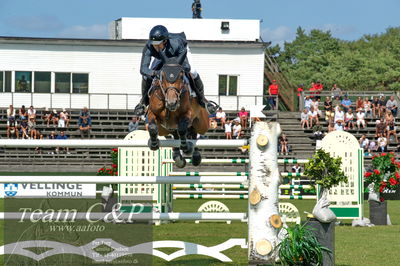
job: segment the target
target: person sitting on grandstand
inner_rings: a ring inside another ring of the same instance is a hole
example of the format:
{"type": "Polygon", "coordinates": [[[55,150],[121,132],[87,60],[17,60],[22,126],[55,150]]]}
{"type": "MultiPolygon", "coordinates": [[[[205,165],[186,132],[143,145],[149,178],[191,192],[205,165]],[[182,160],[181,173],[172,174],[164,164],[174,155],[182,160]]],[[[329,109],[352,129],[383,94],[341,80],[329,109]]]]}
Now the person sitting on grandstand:
{"type": "Polygon", "coordinates": [[[211,129],[215,129],[217,128],[216,115],[217,114],[209,114],[208,118],[209,120],[209,128],[211,129]]]}
{"type": "MultiPolygon", "coordinates": [[[[67,112],[65,108],[64,107],[61,113],[60,111],[60,120],[61,120],[65,121],[61,124],[62,126],[63,127],[69,127],[69,123],[70,121],[69,117],[69,113],[67,112]]],[[[60,128],[60,125],[59,126],[60,128]]]]}
{"type": "Polygon", "coordinates": [[[33,109],[35,108],[31,105],[29,109],[28,110],[28,120],[34,121],[36,124],[36,109],[33,109]]]}
{"type": "Polygon", "coordinates": [[[90,138],[91,122],[91,120],[89,123],[89,120],[84,118],[80,124],[79,125],[80,134],[82,139],[86,138],[84,137],[90,138]]]}
{"type": "Polygon", "coordinates": [[[329,122],[333,121],[334,115],[332,103],[331,98],[327,96],[325,101],[324,102],[325,118],[325,120],[329,122]]]}
{"type": "Polygon", "coordinates": [[[369,140],[364,133],[360,138],[359,140],[360,146],[364,151],[365,152],[369,151],[368,150],[369,144],[369,140]]]}
{"type": "Polygon", "coordinates": [[[388,124],[393,121],[393,123],[395,119],[392,112],[389,110],[387,110],[385,114],[384,119],[386,122],[388,124]]]}
{"type": "Polygon", "coordinates": [[[365,117],[370,117],[368,116],[372,117],[372,105],[368,98],[369,97],[365,97],[365,98],[363,102],[363,106],[365,114],[365,117]]]}
{"type": "Polygon", "coordinates": [[[18,113],[19,120],[22,121],[26,121],[26,123],[28,119],[28,115],[24,105],[23,104],[18,113]]]}
{"type": "Polygon", "coordinates": [[[238,139],[242,136],[243,132],[242,134],[242,128],[239,122],[239,120],[238,122],[236,119],[235,124],[232,129],[233,129],[233,137],[237,139],[238,139]]]}
{"type": "Polygon", "coordinates": [[[309,128],[310,130],[309,121],[309,115],[307,111],[307,109],[304,109],[302,113],[301,114],[301,126],[304,131],[305,127],[306,125],[308,130],[309,128]]]}
{"type": "Polygon", "coordinates": [[[249,118],[249,113],[244,109],[246,108],[242,107],[240,112],[238,114],[239,119],[240,117],[240,122],[242,126],[243,129],[247,128],[247,122],[249,118]]]}
{"type": "Polygon", "coordinates": [[[395,96],[390,96],[390,98],[386,103],[386,109],[391,111],[394,117],[398,116],[397,115],[398,106],[397,102],[394,97],[395,96]]]}
{"type": "Polygon", "coordinates": [[[315,122],[314,124],[319,124],[319,122],[318,111],[313,107],[311,107],[311,109],[308,114],[309,116],[309,123],[311,128],[313,125],[313,122],[315,122]]]}
{"type": "Polygon", "coordinates": [[[378,152],[387,152],[387,143],[388,145],[387,138],[385,136],[380,133],[378,135],[378,141],[377,139],[378,147],[378,152]]]}
{"type": "Polygon", "coordinates": [[[11,104],[7,110],[7,119],[9,119],[13,118],[15,121],[16,117],[16,112],[12,104],[11,104]]]}
{"type": "Polygon", "coordinates": [[[37,137],[37,135],[36,122],[35,116],[30,116],[28,115],[29,119],[28,117],[28,129],[30,134],[30,138],[32,139],[36,139],[37,137]]]}
{"type": "Polygon", "coordinates": [[[332,94],[332,98],[340,98],[342,93],[341,94],[341,89],[336,85],[338,84],[333,84],[333,87],[331,89],[332,94]]]}
{"type": "Polygon", "coordinates": [[[128,127],[128,131],[129,133],[135,131],[139,129],[139,121],[138,117],[134,116],[133,116],[131,121],[129,122],[128,127]]]}
{"type": "Polygon", "coordinates": [[[88,124],[91,125],[92,120],[91,115],[87,107],[84,107],[80,112],[78,120],[78,125],[79,125],[84,121],[82,120],[86,119],[88,124]]]}
{"type": "Polygon", "coordinates": [[[377,120],[376,123],[376,130],[375,137],[378,137],[378,134],[380,134],[384,136],[388,135],[387,134],[386,129],[387,131],[387,125],[385,121],[384,120],[380,121],[382,120],[377,120]]]}
{"type": "Polygon", "coordinates": [[[14,138],[14,137],[18,139],[19,137],[19,133],[17,123],[15,117],[11,116],[10,116],[7,122],[7,138],[14,138]]]}
{"type": "Polygon", "coordinates": [[[395,140],[397,144],[398,142],[398,138],[396,132],[396,127],[394,122],[393,120],[389,122],[388,121],[387,130],[387,134],[386,139],[387,137],[388,142],[390,142],[390,136],[392,135],[394,136],[394,140],[395,140]]]}
{"type": "Polygon", "coordinates": [[[345,115],[343,111],[342,111],[340,107],[338,107],[336,112],[335,110],[334,122],[337,123],[335,122],[340,121],[341,123],[344,122],[344,115],[345,115]]]}
{"type": "Polygon", "coordinates": [[[49,109],[50,108],[46,107],[42,114],[42,116],[43,122],[47,124],[47,127],[49,127],[50,121],[52,121],[53,114],[52,113],[49,109]]]}
{"type": "Polygon", "coordinates": [[[372,139],[369,144],[368,149],[368,155],[371,156],[373,152],[374,153],[377,152],[378,146],[377,148],[377,144],[375,140],[376,139],[372,139]]]}
{"type": "Polygon", "coordinates": [[[337,120],[334,127],[335,129],[335,131],[343,131],[343,129],[342,120],[337,120]]]}
{"type": "Polygon", "coordinates": [[[282,133],[280,137],[279,138],[280,153],[283,155],[288,155],[288,139],[286,135],[287,134],[282,133]]]}
{"type": "MultiPolygon", "coordinates": [[[[61,152],[66,152],[64,153],[70,154],[69,149],[68,147],[57,147],[55,151],[56,151],[57,154],[61,152]]],[[[65,140],[69,139],[68,138],[68,136],[64,134],[66,133],[64,131],[60,131],[60,132],[56,137],[56,139],[65,140]]]]}
{"type": "Polygon", "coordinates": [[[380,112],[382,116],[385,113],[386,109],[386,100],[384,95],[381,95],[379,98],[379,102],[380,112]]]}
{"type": "Polygon", "coordinates": [[[152,28],[149,34],[149,39],[143,49],[141,63],[140,72],[143,77],[142,80],[142,98],[134,110],[135,115],[140,116],[144,114],[146,107],[149,103],[148,92],[154,78],[159,76],[163,63],[161,59],[160,53],[164,53],[166,57],[170,58],[175,57],[184,59],[182,66],[187,76],[193,79],[193,84],[192,89],[196,94],[198,102],[202,107],[206,108],[209,113],[216,113],[217,105],[211,102],[207,101],[204,95],[204,86],[199,74],[197,72],[189,63],[189,59],[191,58],[191,53],[186,40],[186,36],[182,33],[177,34],[169,33],[166,27],[162,25],[157,25],[152,28]],[[155,58],[151,67],[150,65],[152,58],[155,58]]]}
{"type": "Polygon", "coordinates": [[[378,97],[374,97],[374,98],[372,102],[372,108],[373,118],[381,118],[380,107],[380,105],[378,97]]]}
{"type": "Polygon", "coordinates": [[[356,123],[359,131],[361,124],[364,129],[366,127],[365,114],[362,110],[363,109],[359,108],[357,113],[356,116],[356,123]]]}
{"type": "Polygon", "coordinates": [[[356,110],[360,109],[358,108],[363,108],[364,106],[364,102],[361,96],[359,96],[358,98],[357,96],[356,105],[356,110]]]}
{"type": "Polygon", "coordinates": [[[56,127],[58,126],[59,116],[59,115],[56,109],[53,109],[52,118],[53,126],[56,127]]]}
{"type": "Polygon", "coordinates": [[[352,109],[349,108],[345,115],[344,121],[345,125],[345,130],[347,130],[354,129],[355,125],[354,124],[354,114],[352,113],[352,109]]]}
{"type": "Polygon", "coordinates": [[[223,111],[221,107],[219,107],[215,115],[215,119],[217,123],[221,123],[221,127],[223,130],[225,123],[226,117],[226,113],[224,112],[223,111]]]}
{"type": "Polygon", "coordinates": [[[306,96],[304,103],[304,107],[308,110],[306,111],[310,111],[311,110],[312,102],[312,98],[311,100],[310,96],[306,96]]]}
{"type": "Polygon", "coordinates": [[[334,112],[336,112],[341,105],[341,101],[339,97],[337,96],[333,99],[332,104],[334,112]]]}
{"type": "Polygon", "coordinates": [[[225,135],[226,139],[232,139],[232,123],[229,119],[228,122],[227,120],[224,126],[225,128],[225,135]]]}
{"type": "Polygon", "coordinates": [[[342,99],[341,105],[343,108],[344,112],[347,112],[349,108],[350,110],[351,108],[352,102],[348,97],[346,94],[343,100],[342,99]]]}
{"type": "Polygon", "coordinates": [[[28,124],[27,120],[22,120],[20,124],[20,131],[21,139],[27,139],[31,138],[29,136],[29,131],[28,124]]]}
{"type": "Polygon", "coordinates": [[[316,97],[315,96],[312,100],[311,107],[313,107],[315,111],[317,111],[319,117],[323,116],[322,115],[321,109],[320,111],[319,108],[320,99],[316,97]]]}

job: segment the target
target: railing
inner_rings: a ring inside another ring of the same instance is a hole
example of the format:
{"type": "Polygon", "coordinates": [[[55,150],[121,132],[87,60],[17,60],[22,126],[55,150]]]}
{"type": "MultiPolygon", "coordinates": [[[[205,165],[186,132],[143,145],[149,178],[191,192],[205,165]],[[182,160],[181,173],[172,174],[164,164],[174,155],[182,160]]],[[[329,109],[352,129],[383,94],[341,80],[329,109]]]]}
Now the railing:
{"type": "MultiPolygon", "coordinates": [[[[58,109],[62,108],[75,109],[80,109],[85,106],[91,109],[108,109],[133,110],[134,108],[141,98],[141,94],[114,94],[98,93],[80,94],[46,93],[23,93],[7,92],[5,93],[0,93],[0,107],[6,108],[12,103],[17,109],[24,104],[27,108],[31,105],[37,108],[43,108],[47,107],[51,109],[58,109]]],[[[225,110],[232,110],[236,111],[243,107],[249,110],[249,107],[253,105],[267,105],[266,111],[271,109],[268,105],[268,96],[254,95],[226,96],[210,95],[206,95],[206,98],[217,103],[225,110]]],[[[278,104],[278,99],[275,99],[277,106],[278,104]]]]}
{"type": "MultiPolygon", "coordinates": [[[[341,94],[341,98],[342,98],[346,95],[350,98],[354,104],[358,97],[362,97],[363,99],[367,97],[371,100],[375,97],[385,96],[386,100],[391,96],[394,96],[398,103],[400,102],[399,99],[398,95],[393,91],[342,91],[341,94]]],[[[323,91],[319,94],[315,94],[310,92],[311,91],[303,91],[299,97],[299,108],[298,110],[300,111],[304,109],[304,100],[306,96],[317,96],[321,97],[321,102],[322,104],[325,99],[325,97],[334,97],[333,92],[329,91],[323,91]]]]}

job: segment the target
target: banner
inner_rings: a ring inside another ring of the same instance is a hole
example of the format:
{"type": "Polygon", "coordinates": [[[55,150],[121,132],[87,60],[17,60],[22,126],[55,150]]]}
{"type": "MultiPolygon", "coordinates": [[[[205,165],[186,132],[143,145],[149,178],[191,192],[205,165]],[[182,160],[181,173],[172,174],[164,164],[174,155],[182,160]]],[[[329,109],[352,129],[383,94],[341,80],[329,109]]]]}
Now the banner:
{"type": "Polygon", "coordinates": [[[72,184],[50,183],[43,184],[35,183],[22,183],[18,184],[14,183],[7,183],[3,184],[0,184],[0,198],[66,198],[96,198],[96,184],[72,184]]]}

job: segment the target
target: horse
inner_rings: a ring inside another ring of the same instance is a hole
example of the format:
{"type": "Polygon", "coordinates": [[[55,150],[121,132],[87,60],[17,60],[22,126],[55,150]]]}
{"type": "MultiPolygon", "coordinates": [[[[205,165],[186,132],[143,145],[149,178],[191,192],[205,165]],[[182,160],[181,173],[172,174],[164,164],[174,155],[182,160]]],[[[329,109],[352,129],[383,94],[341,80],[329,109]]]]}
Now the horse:
{"type": "Polygon", "coordinates": [[[161,60],[163,64],[159,76],[154,78],[149,94],[150,102],[148,110],[148,129],[150,137],[148,145],[151,150],[155,150],[159,149],[159,143],[158,136],[166,136],[170,134],[176,139],[180,139],[180,147],[173,148],[173,158],[177,167],[182,168],[186,166],[186,161],[180,152],[188,156],[192,155],[192,164],[197,167],[201,162],[201,154],[198,148],[186,139],[197,139],[197,134],[204,134],[209,130],[208,115],[206,109],[200,106],[196,98],[191,96],[189,87],[185,80],[185,72],[182,66],[185,57],[177,58],[167,58],[164,53],[160,53],[161,60]]]}

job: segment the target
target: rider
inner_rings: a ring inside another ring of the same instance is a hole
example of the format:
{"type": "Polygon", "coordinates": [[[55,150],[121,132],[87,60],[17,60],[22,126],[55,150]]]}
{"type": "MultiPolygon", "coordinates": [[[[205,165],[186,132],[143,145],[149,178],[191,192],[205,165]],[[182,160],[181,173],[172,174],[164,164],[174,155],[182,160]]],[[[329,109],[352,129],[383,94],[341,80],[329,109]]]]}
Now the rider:
{"type": "MultiPolygon", "coordinates": [[[[143,115],[146,107],[149,103],[148,91],[151,86],[154,77],[159,76],[162,65],[160,54],[161,50],[168,58],[173,57],[178,57],[185,54],[190,57],[190,51],[187,46],[187,42],[183,33],[177,34],[169,33],[166,27],[159,25],[153,27],[149,35],[149,40],[146,44],[143,50],[142,55],[140,72],[143,76],[142,83],[142,98],[137,106],[135,107],[134,114],[138,116],[143,115]],[[153,56],[156,59],[150,68],[150,63],[153,56]]],[[[204,88],[203,83],[198,73],[190,67],[187,56],[182,65],[186,73],[190,73],[193,77],[194,84],[194,88],[191,88],[195,91],[199,103],[202,107],[206,107],[208,112],[213,113],[217,110],[213,103],[207,101],[204,96],[204,88]]]]}

